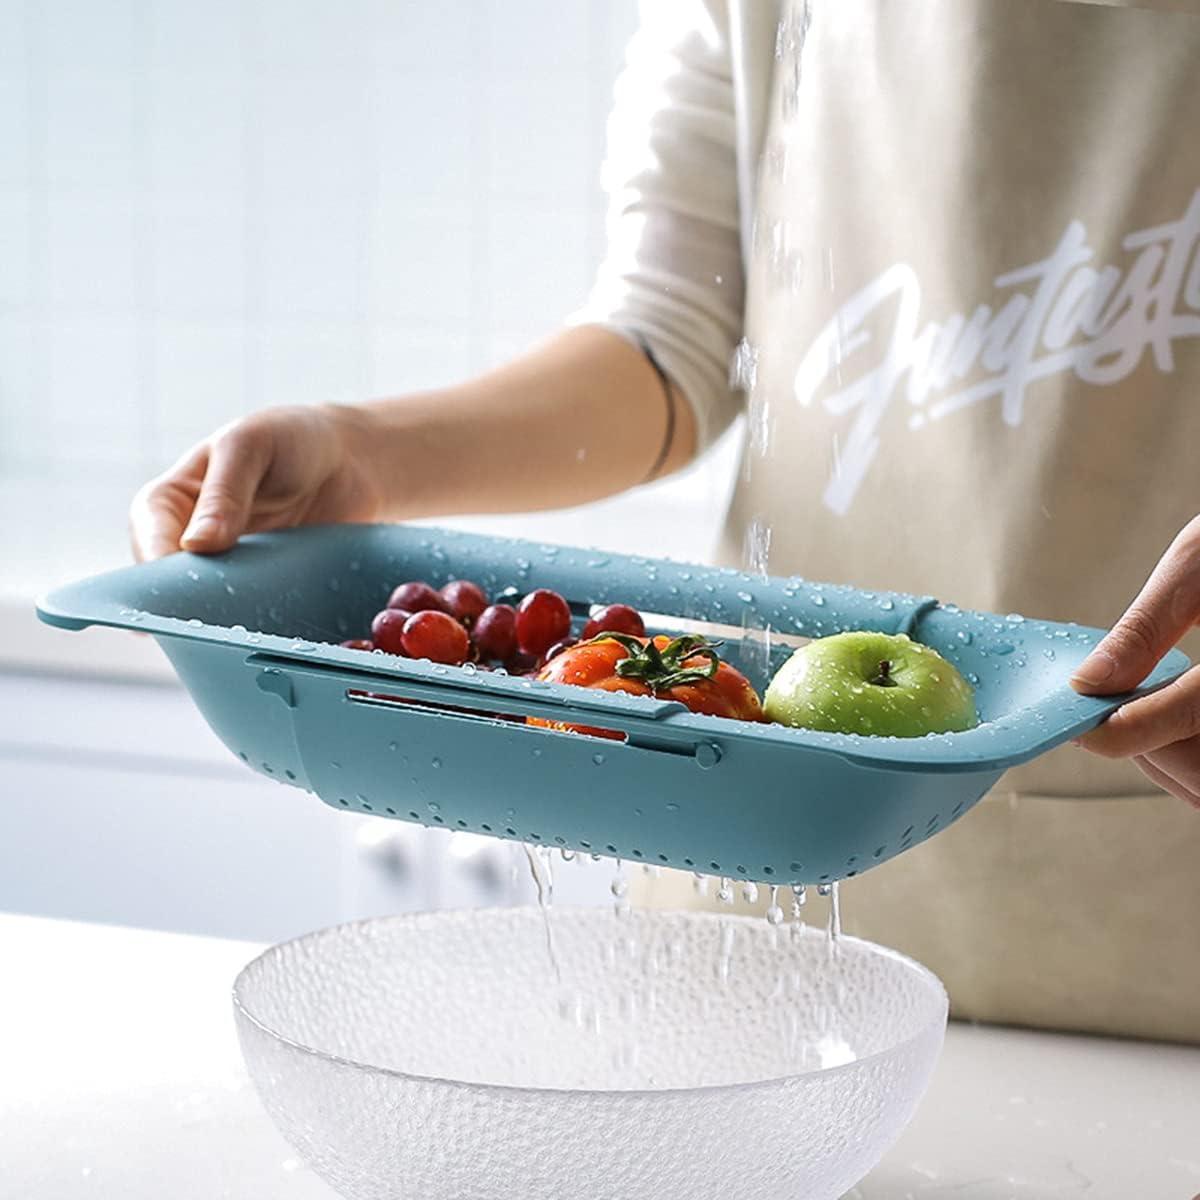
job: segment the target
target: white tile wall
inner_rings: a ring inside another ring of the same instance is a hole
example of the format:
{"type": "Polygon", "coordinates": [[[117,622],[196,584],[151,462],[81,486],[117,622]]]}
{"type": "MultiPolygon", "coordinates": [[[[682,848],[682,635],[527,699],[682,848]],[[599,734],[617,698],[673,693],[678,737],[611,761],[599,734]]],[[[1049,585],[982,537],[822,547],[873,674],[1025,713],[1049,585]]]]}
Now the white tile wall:
{"type": "MultiPolygon", "coordinates": [[[[635,17],[634,0],[214,0],[0,0],[0,561],[0,586],[25,591],[124,559],[124,506],[133,488],[218,424],[263,404],[354,398],[445,383],[483,368],[552,330],[585,294],[604,243],[599,170],[611,85],[635,17]]],[[[701,553],[718,508],[729,454],[665,491],[573,517],[577,539],[621,545],[639,523],[638,506],[654,504],[693,514],[687,534],[701,553]]]]}

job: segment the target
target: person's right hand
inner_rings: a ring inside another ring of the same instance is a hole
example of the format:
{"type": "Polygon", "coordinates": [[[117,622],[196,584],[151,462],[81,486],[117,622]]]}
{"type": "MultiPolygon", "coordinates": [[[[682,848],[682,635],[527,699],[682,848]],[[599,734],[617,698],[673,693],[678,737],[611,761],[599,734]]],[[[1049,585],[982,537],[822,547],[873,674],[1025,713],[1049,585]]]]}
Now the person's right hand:
{"type": "Polygon", "coordinates": [[[371,417],[365,410],[334,406],[265,409],[224,427],[186,453],[173,467],[144,486],[135,497],[129,514],[134,556],[139,560],[154,559],[182,549],[202,554],[228,550],[242,533],[313,523],[376,520],[383,506],[381,490],[371,468],[371,417]]]}

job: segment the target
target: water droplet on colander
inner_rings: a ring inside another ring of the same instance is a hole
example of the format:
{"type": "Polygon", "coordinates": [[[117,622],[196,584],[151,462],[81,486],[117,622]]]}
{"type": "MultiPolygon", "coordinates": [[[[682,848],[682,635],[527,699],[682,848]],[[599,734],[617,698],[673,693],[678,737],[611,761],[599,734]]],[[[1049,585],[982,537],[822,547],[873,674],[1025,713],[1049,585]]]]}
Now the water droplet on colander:
{"type": "Polygon", "coordinates": [[[820,607],[824,606],[826,602],[824,597],[819,594],[813,594],[810,598],[813,605],[820,607]]]}
{"type": "Polygon", "coordinates": [[[188,569],[186,573],[188,578],[194,581],[199,581],[200,577],[198,573],[193,569],[188,569]]]}
{"type": "Polygon", "coordinates": [[[438,802],[430,801],[427,805],[428,810],[432,813],[438,813],[441,811],[441,807],[438,802]]]}
{"type": "Polygon", "coordinates": [[[683,581],[690,581],[692,578],[692,573],[689,571],[679,571],[679,578],[683,581]]]}
{"type": "Polygon", "coordinates": [[[802,916],[802,911],[807,902],[807,891],[805,885],[793,885],[791,889],[792,893],[792,914],[793,920],[799,921],[802,916]]]}
{"type": "Polygon", "coordinates": [[[296,652],[303,653],[314,652],[317,648],[315,644],[301,640],[296,640],[291,645],[290,649],[296,652]]]}
{"type": "Polygon", "coordinates": [[[817,887],[817,894],[822,897],[826,897],[830,895],[832,891],[832,884],[828,883],[820,883],[817,887]]]}
{"type": "Polygon", "coordinates": [[[200,627],[204,624],[200,619],[196,618],[189,618],[186,623],[192,627],[200,627]]]}
{"type": "Polygon", "coordinates": [[[387,747],[389,751],[394,752],[398,750],[398,742],[394,740],[388,743],[387,747]]]}
{"type": "Polygon", "coordinates": [[[767,919],[770,925],[774,926],[778,926],[782,924],[784,920],[784,913],[782,908],[776,903],[772,903],[768,908],[766,914],[767,919]]]}
{"type": "Polygon", "coordinates": [[[1006,621],[1015,624],[1023,624],[1026,618],[1022,615],[1017,613],[1010,613],[1005,616],[1006,621]]]}
{"type": "Polygon", "coordinates": [[[431,764],[432,768],[437,769],[442,766],[442,760],[438,757],[434,756],[431,760],[431,764]]]}
{"type": "Polygon", "coordinates": [[[672,802],[668,802],[665,807],[667,812],[675,812],[679,811],[679,807],[678,803],[672,802]]]}
{"type": "Polygon", "coordinates": [[[759,897],[759,890],[757,884],[751,881],[746,881],[743,886],[742,892],[744,900],[749,904],[753,904],[757,902],[759,897]]]}
{"type": "Polygon", "coordinates": [[[975,673],[971,672],[966,674],[966,679],[974,686],[978,686],[980,682],[979,676],[975,673]]]}
{"type": "Polygon", "coordinates": [[[531,752],[533,757],[537,758],[541,757],[543,752],[540,747],[534,747],[531,752]]]}
{"type": "Polygon", "coordinates": [[[598,766],[601,765],[605,762],[605,756],[601,753],[595,753],[592,757],[593,763],[598,766]]]}
{"type": "Polygon", "coordinates": [[[696,893],[701,896],[706,896],[709,890],[709,877],[700,873],[694,873],[693,878],[693,887],[696,893]]]}
{"type": "Polygon", "coordinates": [[[611,560],[607,557],[598,557],[590,559],[587,563],[588,567],[595,569],[600,569],[608,566],[611,560]]]}
{"type": "Polygon", "coordinates": [[[730,880],[722,876],[717,894],[717,900],[724,905],[731,905],[734,900],[734,895],[730,880]]]}
{"type": "Polygon", "coordinates": [[[894,602],[891,598],[886,597],[879,599],[878,608],[889,611],[895,608],[894,602]]]}
{"type": "Polygon", "coordinates": [[[957,640],[964,644],[970,644],[973,640],[973,634],[968,630],[960,630],[955,633],[957,640]]]}
{"type": "Polygon", "coordinates": [[[1015,650],[1015,646],[1007,642],[1000,642],[992,644],[992,652],[997,655],[1003,656],[1011,654],[1015,650]]]}
{"type": "Polygon", "coordinates": [[[754,602],[753,594],[747,591],[739,591],[737,594],[737,598],[744,603],[749,604],[754,602]]]}
{"type": "Polygon", "coordinates": [[[253,644],[259,643],[262,639],[262,635],[257,632],[250,632],[247,636],[247,641],[253,644]]]}
{"type": "Polygon", "coordinates": [[[1050,661],[1054,661],[1056,657],[1055,651],[1051,648],[1048,647],[1043,649],[1042,653],[1045,658],[1050,661]]]}
{"type": "Polygon", "coordinates": [[[627,881],[622,874],[617,874],[610,883],[610,891],[613,896],[618,899],[622,899],[627,895],[628,889],[628,885],[627,881]]]}

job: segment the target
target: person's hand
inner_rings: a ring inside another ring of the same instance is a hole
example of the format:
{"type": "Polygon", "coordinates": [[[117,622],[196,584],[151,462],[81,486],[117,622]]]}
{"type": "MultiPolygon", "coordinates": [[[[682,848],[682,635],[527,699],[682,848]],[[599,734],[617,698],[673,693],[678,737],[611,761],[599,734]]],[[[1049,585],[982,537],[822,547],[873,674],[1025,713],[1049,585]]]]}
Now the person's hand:
{"type": "MultiPolygon", "coordinates": [[[[1095,695],[1119,694],[1137,687],[1167,651],[1200,620],[1200,516],[1178,534],[1127,611],[1076,671],[1071,683],[1078,692],[1095,695]]],[[[1093,753],[1110,758],[1132,757],[1146,776],[1165,790],[1200,809],[1200,667],[1193,667],[1173,682],[1144,697],[1124,705],[1098,727],[1077,739],[1077,743],[1093,753]]]]}
{"type": "Polygon", "coordinates": [[[230,424],[190,450],[173,467],[141,488],[131,504],[130,527],[134,554],[138,560],[153,559],[183,549],[201,554],[228,550],[242,533],[313,523],[375,520],[382,507],[381,490],[372,472],[370,416],[362,409],[325,406],[266,409],[230,424]]]}

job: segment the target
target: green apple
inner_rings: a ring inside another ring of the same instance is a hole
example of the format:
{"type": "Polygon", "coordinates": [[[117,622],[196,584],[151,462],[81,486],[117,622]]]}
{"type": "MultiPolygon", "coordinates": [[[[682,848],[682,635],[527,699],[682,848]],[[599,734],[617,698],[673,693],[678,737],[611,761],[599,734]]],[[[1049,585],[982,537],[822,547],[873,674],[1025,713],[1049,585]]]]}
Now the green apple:
{"type": "Polygon", "coordinates": [[[914,737],[932,733],[967,731],[978,723],[973,690],[957,669],[936,651],[905,636],[855,630],[815,640],[795,652],[774,677],[765,693],[764,712],[768,720],[795,727],[845,733],[914,737]]]}

